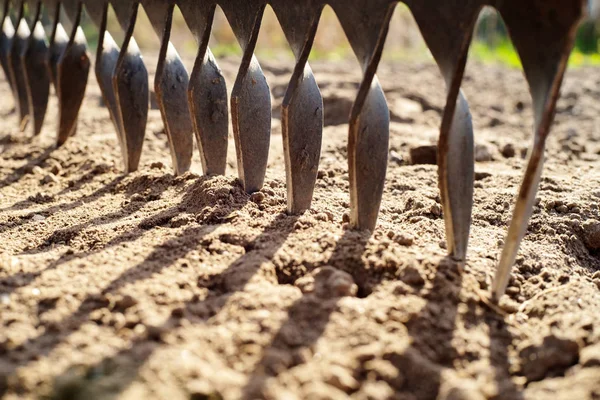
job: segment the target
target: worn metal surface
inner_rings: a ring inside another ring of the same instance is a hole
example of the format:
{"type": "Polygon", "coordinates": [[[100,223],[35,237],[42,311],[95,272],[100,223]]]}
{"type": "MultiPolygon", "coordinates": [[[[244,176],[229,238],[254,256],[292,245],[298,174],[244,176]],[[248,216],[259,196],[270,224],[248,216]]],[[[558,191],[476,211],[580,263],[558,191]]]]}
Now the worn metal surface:
{"type": "Polygon", "coordinates": [[[30,30],[31,34],[28,40],[26,47],[21,54],[22,63],[27,91],[27,95],[30,118],[33,122],[32,127],[32,132],[34,136],[39,135],[42,129],[48,105],[50,86],[50,77],[47,69],[48,47],[46,41],[46,35],[41,20],[42,6],[40,0],[28,0],[27,3],[30,14],[30,30]]]}
{"type": "Polygon", "coordinates": [[[29,107],[25,74],[21,61],[21,55],[26,49],[30,33],[29,27],[24,15],[24,1],[18,0],[15,5],[16,11],[16,31],[12,41],[11,47],[8,56],[8,62],[11,78],[14,84],[14,91],[17,103],[20,130],[24,131],[29,121],[29,107]]]}
{"type": "MultiPolygon", "coordinates": [[[[376,75],[396,0],[28,0],[33,7],[41,1],[55,21],[48,49],[44,49],[35,11],[26,22],[22,0],[11,2],[17,18],[11,22],[8,11],[10,0],[5,0],[3,30],[0,40],[0,62],[8,74],[23,125],[33,116],[36,134],[46,92],[32,90],[32,68],[40,68],[37,56],[46,52],[51,73],[60,101],[59,144],[74,132],[89,68],[85,39],[79,26],[83,4],[100,31],[100,44],[96,57],[96,74],[119,139],[127,172],[137,169],[143,141],[148,109],[148,75],[133,35],[139,6],[144,8],[162,44],[154,85],[170,146],[175,173],[181,174],[190,168],[194,132],[198,143],[205,174],[225,174],[229,110],[231,114],[240,180],[248,192],[258,191],[263,185],[268,158],[271,120],[271,97],[267,82],[254,53],[264,10],[268,3],[273,8],[297,61],[282,107],[282,124],[288,188],[288,212],[297,214],[310,208],[317,175],[323,128],[323,103],[318,85],[307,61],[323,7],[328,4],[335,11],[364,73],[349,120],[348,152],[352,227],[373,230],[376,226],[385,181],[389,135],[389,110],[376,75]],[[243,52],[239,73],[234,84],[228,109],[226,84],[208,44],[216,6],[222,8],[243,52]],[[189,77],[170,39],[173,11],[178,6],[198,43],[198,56],[189,77]],[[126,37],[120,47],[106,30],[107,6],[112,5],[126,37]],[[61,6],[65,10],[71,31],[68,35],[59,20],[61,6]],[[26,68],[19,69],[21,54],[26,68]]],[[[484,5],[496,7],[505,21],[522,62],[535,107],[535,141],[491,294],[496,301],[503,293],[529,218],[542,170],[544,146],[553,118],[557,99],[577,26],[585,10],[586,0],[406,0],[446,82],[446,105],[441,123],[439,146],[439,183],[446,227],[449,256],[460,261],[466,260],[473,201],[474,162],[473,128],[468,103],[460,89],[476,19],[484,5]]]]}

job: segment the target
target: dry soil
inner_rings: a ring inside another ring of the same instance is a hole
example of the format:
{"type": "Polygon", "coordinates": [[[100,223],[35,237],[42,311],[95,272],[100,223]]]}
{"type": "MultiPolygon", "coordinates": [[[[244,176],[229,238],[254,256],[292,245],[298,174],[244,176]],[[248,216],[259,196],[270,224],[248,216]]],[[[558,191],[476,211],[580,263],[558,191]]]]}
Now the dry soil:
{"type": "MultiPolygon", "coordinates": [[[[67,399],[224,399],[247,398],[286,399],[600,399],[600,69],[585,68],[569,72],[562,92],[538,199],[507,294],[499,306],[490,306],[486,299],[531,143],[532,108],[521,71],[470,63],[464,85],[474,115],[477,149],[475,205],[468,264],[463,268],[445,258],[444,226],[437,186],[437,169],[423,147],[435,144],[446,90],[433,64],[399,63],[382,65],[380,75],[392,112],[389,170],[379,226],[373,235],[348,230],[347,117],[361,77],[355,63],[315,63],[314,68],[325,99],[324,143],[313,209],[302,216],[285,215],[285,178],[278,109],[293,67],[287,63],[264,63],[273,94],[273,136],[266,185],[259,195],[247,196],[236,179],[233,141],[227,177],[202,178],[196,150],[193,173],[174,178],[159,112],[152,109],[140,172],[122,175],[115,133],[93,78],[81,114],[78,134],[59,150],[54,147],[57,106],[53,97],[44,132],[36,140],[18,131],[7,84],[0,83],[0,397],[67,399]]],[[[236,60],[224,60],[221,65],[230,79],[236,73],[236,60]]]]}

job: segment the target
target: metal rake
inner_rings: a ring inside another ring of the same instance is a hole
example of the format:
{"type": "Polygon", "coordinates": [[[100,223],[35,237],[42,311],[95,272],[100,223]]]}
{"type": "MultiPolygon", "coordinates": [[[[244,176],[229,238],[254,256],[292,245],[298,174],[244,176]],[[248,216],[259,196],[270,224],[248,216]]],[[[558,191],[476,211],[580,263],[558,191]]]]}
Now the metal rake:
{"type": "MultiPolygon", "coordinates": [[[[154,87],[169,143],[176,175],[190,169],[195,132],[205,174],[225,174],[229,112],[232,120],[240,181],[248,192],[260,190],[264,182],[270,141],[271,111],[270,90],[254,52],[265,6],[272,6],[297,61],[282,107],[282,124],[287,180],[289,213],[300,213],[310,208],[317,175],[323,131],[323,101],[308,60],[323,9],[327,4],[335,11],[364,73],[349,119],[348,149],[352,228],[373,230],[376,226],[387,168],[389,132],[389,113],[385,97],[376,75],[396,0],[4,0],[3,27],[0,39],[0,61],[15,97],[22,129],[32,120],[34,134],[39,135],[47,108],[50,81],[54,84],[59,101],[58,146],[76,132],[77,116],[83,100],[90,64],[85,37],[79,25],[84,7],[100,31],[95,67],[97,79],[119,138],[126,171],[137,170],[145,133],[149,99],[148,74],[133,35],[139,7],[143,6],[161,43],[154,87]],[[216,6],[222,9],[244,53],[228,105],[226,84],[208,44],[216,6]],[[189,76],[170,38],[174,7],[178,6],[199,45],[194,67],[189,76]],[[125,37],[120,47],[106,30],[108,6],[113,7],[125,37]],[[48,46],[40,19],[44,8],[53,20],[48,46]],[[15,12],[15,27],[8,11],[15,12]]],[[[462,262],[466,257],[473,203],[474,161],[473,131],[468,103],[460,90],[475,23],[483,6],[494,6],[503,17],[522,63],[533,101],[535,116],[534,143],[492,289],[492,298],[497,301],[505,291],[513,263],[530,217],[542,169],[545,144],[554,116],[557,99],[578,24],[585,13],[586,0],[405,0],[446,81],[447,97],[441,125],[438,154],[439,180],[450,257],[462,262]]]]}

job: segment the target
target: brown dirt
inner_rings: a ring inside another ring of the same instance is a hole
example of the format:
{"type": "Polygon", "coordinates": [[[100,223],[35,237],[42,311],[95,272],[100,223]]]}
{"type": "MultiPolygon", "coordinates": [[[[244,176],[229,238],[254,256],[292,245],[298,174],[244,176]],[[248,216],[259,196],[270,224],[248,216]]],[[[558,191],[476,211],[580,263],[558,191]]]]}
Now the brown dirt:
{"type": "MultiPolygon", "coordinates": [[[[261,195],[248,197],[235,180],[233,144],[228,177],[206,179],[194,173],[176,178],[170,174],[168,150],[158,111],[151,112],[141,171],[124,177],[119,171],[119,151],[107,110],[99,107],[99,91],[95,83],[89,88],[78,135],[61,149],[54,149],[55,99],[42,137],[31,141],[18,132],[6,83],[0,85],[2,148],[0,171],[0,395],[5,398],[100,399],[116,398],[205,399],[225,398],[312,399],[600,399],[600,215],[600,72],[597,68],[572,71],[567,78],[548,152],[548,160],[538,200],[506,297],[499,307],[489,307],[485,301],[523,170],[530,138],[532,114],[527,89],[520,71],[470,64],[464,86],[474,113],[478,154],[474,219],[468,264],[463,269],[445,259],[444,229],[434,165],[411,165],[409,155],[419,146],[435,143],[445,90],[434,65],[382,65],[380,76],[393,114],[390,166],[380,224],[373,236],[345,230],[348,196],[345,120],[359,81],[358,71],[345,64],[314,65],[325,98],[327,126],[313,210],[299,217],[285,215],[285,186],[279,121],[275,120],[267,183],[261,195]]],[[[266,65],[274,97],[275,115],[290,75],[290,66],[266,65]]],[[[231,77],[237,65],[225,60],[223,67],[231,77]]]]}

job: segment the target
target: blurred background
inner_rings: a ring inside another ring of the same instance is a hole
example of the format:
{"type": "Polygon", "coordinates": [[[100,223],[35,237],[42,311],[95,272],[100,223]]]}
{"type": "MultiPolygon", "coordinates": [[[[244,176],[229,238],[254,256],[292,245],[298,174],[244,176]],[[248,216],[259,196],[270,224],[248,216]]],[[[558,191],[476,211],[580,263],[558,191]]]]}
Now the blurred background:
{"type": "MultiPolygon", "coordinates": [[[[512,67],[520,67],[519,57],[514,50],[501,17],[494,9],[487,8],[481,13],[475,37],[470,54],[471,60],[499,63],[512,67]]],[[[396,9],[385,49],[384,60],[425,60],[431,57],[409,10],[405,5],[401,4],[396,9]]],[[[324,11],[311,56],[311,60],[322,59],[349,59],[354,58],[334,12],[328,6],[324,11]]],[[[576,46],[570,61],[571,65],[600,65],[600,0],[590,0],[590,17],[581,27],[576,38],[576,46]]],[[[288,47],[282,31],[272,10],[268,6],[265,14],[256,52],[259,59],[292,59],[292,54],[288,47]]],[[[216,57],[241,56],[241,51],[229,26],[221,10],[217,10],[210,46],[216,57]]],[[[197,50],[197,44],[188,30],[180,12],[176,9],[172,37],[172,41],[184,58],[194,57],[197,50]]],[[[153,55],[159,47],[159,41],[154,33],[144,12],[140,11],[135,36],[142,50],[153,55]]],[[[98,37],[97,29],[85,18],[84,27],[91,48],[95,49],[98,37]]],[[[109,30],[119,44],[123,35],[111,10],[109,21],[109,30]]]]}

